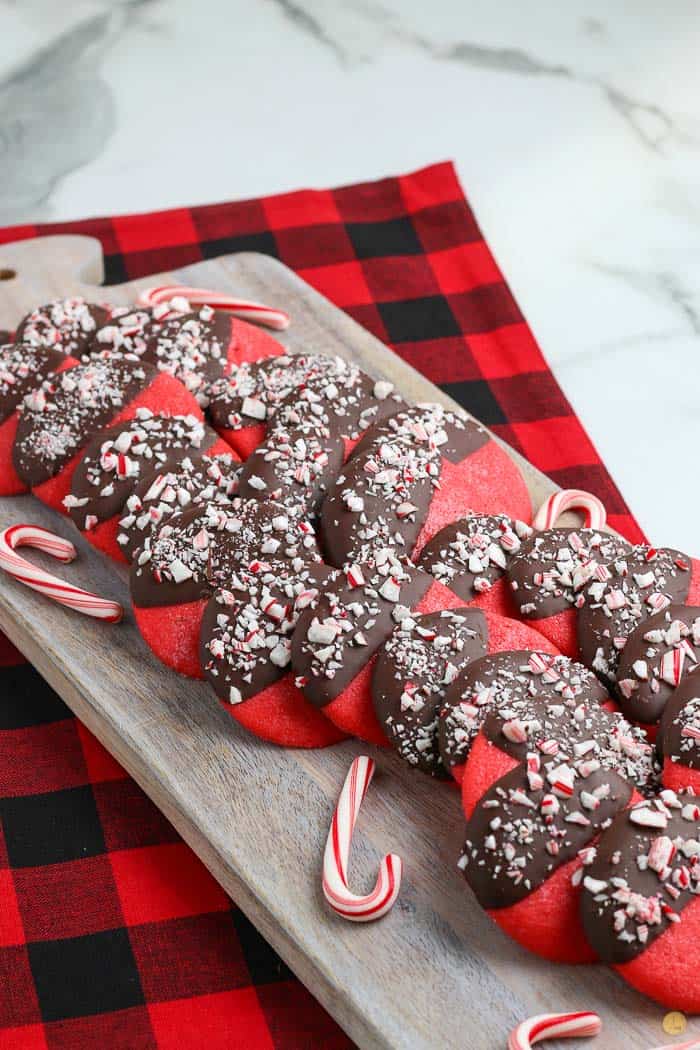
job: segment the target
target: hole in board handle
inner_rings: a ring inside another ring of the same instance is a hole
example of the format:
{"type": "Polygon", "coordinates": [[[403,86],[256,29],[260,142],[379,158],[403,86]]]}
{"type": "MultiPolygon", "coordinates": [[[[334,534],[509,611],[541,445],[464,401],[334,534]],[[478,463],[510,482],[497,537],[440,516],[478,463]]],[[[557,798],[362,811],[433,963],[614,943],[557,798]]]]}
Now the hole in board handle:
{"type": "Polygon", "coordinates": [[[14,279],[17,275],[14,269],[2,267],[0,265],[0,281],[4,281],[14,279]]]}

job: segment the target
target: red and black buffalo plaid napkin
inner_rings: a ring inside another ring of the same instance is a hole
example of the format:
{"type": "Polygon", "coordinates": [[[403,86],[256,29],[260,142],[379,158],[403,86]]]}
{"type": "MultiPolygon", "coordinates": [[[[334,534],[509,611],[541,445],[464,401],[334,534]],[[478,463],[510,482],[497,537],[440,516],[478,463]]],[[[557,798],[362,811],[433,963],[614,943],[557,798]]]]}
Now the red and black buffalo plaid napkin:
{"type": "MultiPolygon", "coordinates": [[[[0,669],[0,1050],[128,1050],[341,1048],[351,1044],[228,898],[153,805],[29,665],[0,669]]],[[[0,230],[0,243],[47,234],[80,233],[97,237],[105,247],[107,282],[116,283],[235,251],[261,251],[279,258],[456,399],[562,486],[595,491],[608,508],[610,523],[633,541],[642,534],[549,369],[481,234],[450,164],[443,163],[406,176],[327,191],[302,191],[261,199],[141,215],[0,230]]]]}

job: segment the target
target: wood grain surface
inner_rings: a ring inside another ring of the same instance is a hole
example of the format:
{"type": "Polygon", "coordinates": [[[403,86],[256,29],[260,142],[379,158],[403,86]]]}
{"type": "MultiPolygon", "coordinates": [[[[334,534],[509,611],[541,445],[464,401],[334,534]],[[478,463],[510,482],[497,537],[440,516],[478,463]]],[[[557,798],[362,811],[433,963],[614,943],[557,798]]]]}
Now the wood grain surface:
{"type": "MultiPolygon", "coordinates": [[[[203,684],[181,678],[161,665],[142,642],[129,612],[121,625],[107,627],[59,607],[4,576],[0,580],[0,625],[83,721],[128,770],[289,965],[361,1047],[493,1049],[505,1047],[507,1032],[519,1021],[535,1013],[594,1008],[604,1017],[604,1033],[596,1044],[609,1050],[645,1050],[669,1042],[661,1027],[665,1010],[632,991],[603,966],[559,967],[531,956],[503,935],[479,909],[455,866],[464,832],[458,792],[410,769],[396,757],[353,741],[322,751],[301,752],[276,748],[250,737],[227,716],[203,684]],[[376,924],[354,925],[337,918],[324,904],[319,884],[322,851],[335,801],[351,758],[358,753],[374,754],[379,766],[358,822],[351,865],[352,884],[361,893],[373,883],[379,858],[389,850],[400,852],[405,862],[404,882],[397,906],[376,924]]],[[[388,376],[411,401],[452,401],[276,260],[257,254],[232,255],[115,288],[94,289],[103,274],[100,246],[90,238],[58,237],[0,246],[0,269],[15,269],[17,278],[0,282],[0,327],[13,327],[26,310],[55,296],[76,293],[115,303],[132,302],[141,286],[174,282],[210,287],[282,307],[292,315],[292,326],[280,338],[293,351],[338,352],[375,376],[388,376]]],[[[29,497],[0,500],[0,527],[19,521],[41,524],[73,540],[81,555],[69,568],[35,558],[76,583],[129,605],[126,573],[91,548],[68,521],[29,497]]],[[[520,458],[535,505],[555,486],[520,458]]],[[[684,1038],[700,1037],[700,1024],[693,1019],[684,1038]]]]}

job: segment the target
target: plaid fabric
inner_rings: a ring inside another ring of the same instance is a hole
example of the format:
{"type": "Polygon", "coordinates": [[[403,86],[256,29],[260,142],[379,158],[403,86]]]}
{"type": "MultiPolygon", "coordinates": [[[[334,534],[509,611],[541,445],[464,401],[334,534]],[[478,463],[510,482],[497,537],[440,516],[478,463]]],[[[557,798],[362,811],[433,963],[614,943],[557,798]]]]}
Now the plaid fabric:
{"type": "MultiPolygon", "coordinates": [[[[28,665],[23,665],[2,671],[0,709],[0,1047],[4,1050],[111,1048],[337,1048],[351,1045],[334,1023],[290,973],[134,783],[28,665]]],[[[258,200],[70,223],[17,227],[0,231],[0,243],[47,234],[86,233],[102,240],[109,283],[116,283],[230,252],[252,250],[274,254],[451,395],[564,487],[583,487],[596,493],[608,507],[610,523],[633,541],[643,536],[549,369],[482,236],[450,164],[440,164],[410,175],[331,191],[302,191],[258,200]]]]}

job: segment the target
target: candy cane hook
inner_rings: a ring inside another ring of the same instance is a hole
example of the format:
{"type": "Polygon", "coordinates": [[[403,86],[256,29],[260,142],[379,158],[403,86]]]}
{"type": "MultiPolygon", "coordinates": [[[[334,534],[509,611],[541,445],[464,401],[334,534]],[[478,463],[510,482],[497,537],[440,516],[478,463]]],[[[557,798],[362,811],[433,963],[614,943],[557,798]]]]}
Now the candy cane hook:
{"type": "Polygon", "coordinates": [[[138,296],[138,303],[143,306],[151,307],[178,297],[186,299],[190,304],[205,305],[230,312],[242,318],[279,331],[285,330],[290,325],[290,319],[287,313],[256,302],[234,298],[212,290],[176,285],[145,288],[138,296]]]}
{"type": "Polygon", "coordinates": [[[519,1025],[510,1033],[506,1050],[531,1050],[532,1045],[542,1040],[557,1038],[579,1038],[595,1036],[601,1031],[602,1025],[600,1017],[594,1012],[584,1012],[535,1015],[519,1025]]]}
{"type": "Polygon", "coordinates": [[[71,542],[53,534],[42,527],[24,524],[15,524],[0,532],[0,567],[18,581],[61,604],[87,615],[112,623],[118,622],[123,616],[122,606],[116,602],[103,598],[65,582],[26,560],[16,553],[16,547],[26,546],[39,550],[64,563],[72,562],[78,554],[71,542]]]}
{"type": "Polygon", "coordinates": [[[541,506],[534,517],[533,524],[537,531],[553,527],[559,516],[568,510],[579,510],[584,512],[585,518],[585,526],[595,529],[603,529],[606,524],[606,510],[602,502],[595,496],[582,490],[570,489],[572,490],[562,490],[552,494],[541,506]]]}
{"type": "Polygon", "coordinates": [[[355,758],[346,777],[332,821],[324,853],[322,888],[326,900],[339,915],[353,922],[367,922],[380,918],[390,910],[398,897],[402,874],[402,859],[395,854],[389,854],[382,859],[376,884],[373,890],[366,896],[358,896],[352,893],[348,887],[347,870],[353,831],[360,808],[375,770],[375,761],[365,756],[355,758]]]}

